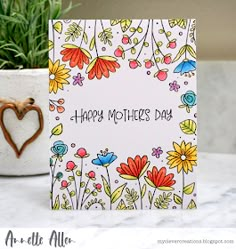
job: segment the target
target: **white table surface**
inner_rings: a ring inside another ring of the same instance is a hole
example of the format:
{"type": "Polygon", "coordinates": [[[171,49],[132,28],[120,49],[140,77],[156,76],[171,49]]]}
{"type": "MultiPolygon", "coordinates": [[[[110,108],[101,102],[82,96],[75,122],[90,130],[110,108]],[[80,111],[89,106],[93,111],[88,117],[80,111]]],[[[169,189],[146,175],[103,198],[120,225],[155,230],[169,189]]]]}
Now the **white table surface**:
{"type": "Polygon", "coordinates": [[[236,228],[236,155],[224,154],[219,154],[199,153],[198,174],[198,210],[170,210],[136,211],[51,211],[49,207],[49,176],[13,177],[0,177],[0,227],[31,227],[48,228],[52,227],[61,228],[71,228],[92,227],[97,228],[118,227],[141,227],[154,228],[177,227],[195,227],[200,228],[204,227],[221,228],[225,227],[232,228],[236,228]]]}

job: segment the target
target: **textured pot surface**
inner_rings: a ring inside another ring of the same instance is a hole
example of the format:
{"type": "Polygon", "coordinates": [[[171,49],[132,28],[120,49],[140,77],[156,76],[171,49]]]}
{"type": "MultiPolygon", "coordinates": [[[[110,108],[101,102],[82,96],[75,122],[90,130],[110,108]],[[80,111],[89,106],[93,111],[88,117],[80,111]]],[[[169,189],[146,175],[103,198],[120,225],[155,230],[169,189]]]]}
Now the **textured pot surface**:
{"type": "MultiPolygon", "coordinates": [[[[0,98],[3,98],[13,100],[24,100],[29,97],[34,98],[35,100],[35,104],[41,108],[44,119],[44,129],[37,139],[26,147],[20,158],[17,158],[11,146],[7,142],[4,136],[2,129],[0,129],[0,175],[31,175],[49,173],[48,158],[48,145],[49,147],[48,138],[48,69],[25,69],[23,70],[0,70],[0,98]]],[[[19,149],[25,141],[35,133],[39,126],[38,116],[35,111],[28,112],[20,122],[13,111],[7,108],[4,113],[4,123],[11,136],[19,149]]]]}

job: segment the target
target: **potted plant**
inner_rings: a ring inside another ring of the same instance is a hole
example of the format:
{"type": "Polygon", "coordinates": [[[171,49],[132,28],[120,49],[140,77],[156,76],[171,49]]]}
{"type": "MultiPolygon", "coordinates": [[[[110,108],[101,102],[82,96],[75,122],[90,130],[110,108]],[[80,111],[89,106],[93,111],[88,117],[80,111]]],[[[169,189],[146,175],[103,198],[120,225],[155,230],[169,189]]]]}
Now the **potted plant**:
{"type": "Polygon", "coordinates": [[[62,0],[1,0],[0,3],[0,100],[0,120],[2,125],[0,128],[0,174],[5,175],[27,175],[49,173],[48,158],[48,127],[47,123],[48,109],[48,25],[49,19],[58,19],[72,8],[71,2],[65,10],[62,10],[62,0]],[[40,130],[38,136],[24,146],[23,145],[36,134],[40,130]],[[36,109],[29,106],[35,102],[36,109]],[[3,107],[7,105],[12,108],[3,107]],[[24,149],[21,154],[19,150],[24,149]]]}

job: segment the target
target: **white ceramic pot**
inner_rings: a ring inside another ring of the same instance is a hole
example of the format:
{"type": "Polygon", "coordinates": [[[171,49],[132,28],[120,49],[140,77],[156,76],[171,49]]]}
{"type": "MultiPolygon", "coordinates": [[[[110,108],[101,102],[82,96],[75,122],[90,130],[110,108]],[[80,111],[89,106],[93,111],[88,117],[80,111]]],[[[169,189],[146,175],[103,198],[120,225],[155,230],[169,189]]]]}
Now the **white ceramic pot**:
{"type": "MultiPolygon", "coordinates": [[[[26,69],[22,70],[0,70],[0,98],[20,100],[24,100],[29,97],[34,98],[35,100],[35,105],[38,105],[42,110],[44,121],[44,128],[38,138],[26,147],[21,156],[17,158],[16,154],[5,138],[2,129],[0,129],[0,175],[27,175],[44,174],[49,172],[48,160],[48,133],[48,69],[26,69]]],[[[20,122],[13,110],[7,108],[4,112],[4,123],[11,136],[18,148],[20,148],[24,142],[36,132],[39,126],[38,114],[34,111],[28,112],[20,122]]]]}

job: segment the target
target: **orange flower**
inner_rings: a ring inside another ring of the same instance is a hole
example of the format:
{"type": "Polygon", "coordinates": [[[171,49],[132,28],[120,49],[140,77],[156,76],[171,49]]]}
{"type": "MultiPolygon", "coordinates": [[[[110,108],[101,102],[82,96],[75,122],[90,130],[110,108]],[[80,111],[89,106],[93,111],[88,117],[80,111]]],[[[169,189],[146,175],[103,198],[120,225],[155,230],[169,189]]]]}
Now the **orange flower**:
{"type": "Polygon", "coordinates": [[[95,76],[97,79],[101,79],[102,77],[103,76],[107,78],[109,77],[109,72],[116,72],[116,68],[118,68],[120,67],[119,63],[115,62],[118,60],[116,58],[109,56],[98,56],[100,57],[96,57],[89,65],[86,71],[87,74],[88,72],[88,77],[91,81],[95,76]]]}
{"type": "Polygon", "coordinates": [[[147,171],[147,176],[145,176],[145,179],[146,181],[151,187],[156,188],[160,190],[167,191],[173,190],[174,189],[170,186],[173,186],[176,182],[177,181],[173,180],[174,174],[171,173],[171,174],[166,175],[166,169],[167,168],[163,167],[158,171],[157,167],[155,165],[152,169],[152,173],[151,171],[147,171]]]}
{"type": "Polygon", "coordinates": [[[138,154],[134,159],[130,157],[127,160],[127,164],[123,163],[120,164],[120,167],[117,167],[117,171],[120,173],[120,177],[121,177],[128,180],[136,180],[138,179],[144,174],[148,167],[150,163],[146,155],[141,158],[138,154]]]}
{"type": "Polygon", "coordinates": [[[88,65],[89,63],[89,59],[91,59],[91,57],[90,53],[86,50],[82,48],[72,44],[66,44],[62,46],[64,49],[60,52],[63,57],[62,56],[62,61],[67,62],[65,61],[70,61],[70,67],[74,67],[77,65],[79,69],[83,69],[84,63],[88,65]]]}

